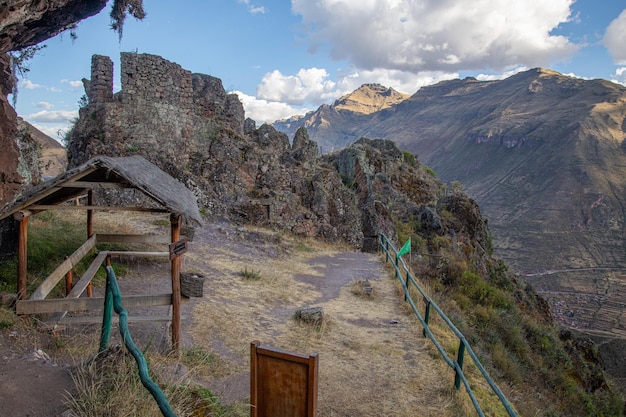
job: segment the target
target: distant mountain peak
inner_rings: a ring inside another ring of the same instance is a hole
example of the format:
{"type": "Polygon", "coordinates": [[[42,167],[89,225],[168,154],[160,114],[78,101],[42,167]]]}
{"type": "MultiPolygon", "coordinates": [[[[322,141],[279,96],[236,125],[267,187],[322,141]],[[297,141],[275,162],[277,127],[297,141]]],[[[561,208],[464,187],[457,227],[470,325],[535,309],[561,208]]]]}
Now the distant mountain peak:
{"type": "Polygon", "coordinates": [[[380,84],[372,83],[374,84],[364,84],[356,90],[340,98],[333,103],[332,107],[337,111],[345,110],[362,114],[370,114],[385,109],[401,102],[408,98],[410,95],[399,92],[390,87],[386,87],[380,84]]]}

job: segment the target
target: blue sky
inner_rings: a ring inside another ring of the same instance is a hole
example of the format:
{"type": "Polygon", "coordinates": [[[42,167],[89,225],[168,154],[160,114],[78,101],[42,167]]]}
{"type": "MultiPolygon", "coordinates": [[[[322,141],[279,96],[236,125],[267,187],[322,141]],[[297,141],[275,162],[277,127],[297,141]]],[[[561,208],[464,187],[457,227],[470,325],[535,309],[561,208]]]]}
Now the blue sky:
{"type": "Polygon", "coordinates": [[[119,89],[119,53],[126,51],[157,54],[191,71],[212,75],[221,79],[226,90],[238,93],[248,116],[260,123],[305,113],[354,90],[364,83],[379,83],[412,95],[422,86],[449,79],[473,76],[482,79],[499,79],[529,68],[542,67],[583,78],[602,78],[626,85],[626,3],[622,0],[449,0],[230,0],[204,1],[178,0],[174,2],[143,0],[147,16],[140,22],[129,16],[124,27],[122,41],[110,28],[109,8],[79,24],[75,41],[67,32],[45,42],[46,48],[29,62],[30,70],[20,82],[16,109],[19,115],[57,139],[77,115],[79,98],[84,94],[81,79],[90,77],[91,55],[97,54],[110,56],[114,60],[115,88],[119,89]]]}

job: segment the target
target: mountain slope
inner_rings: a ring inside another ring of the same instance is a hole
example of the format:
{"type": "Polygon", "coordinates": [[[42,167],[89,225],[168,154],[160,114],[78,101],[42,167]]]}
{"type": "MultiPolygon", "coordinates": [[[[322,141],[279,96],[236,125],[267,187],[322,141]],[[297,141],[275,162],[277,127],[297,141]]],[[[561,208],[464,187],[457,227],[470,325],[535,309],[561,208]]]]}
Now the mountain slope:
{"type": "Polygon", "coordinates": [[[528,278],[542,291],[553,299],[553,308],[566,295],[583,293],[582,300],[563,306],[563,322],[574,327],[626,336],[623,296],[617,291],[625,280],[618,271],[626,267],[626,249],[624,245],[624,228],[626,224],[626,149],[625,142],[626,88],[603,80],[581,80],[543,69],[533,69],[500,81],[480,81],[471,78],[443,82],[420,90],[408,99],[390,108],[368,115],[354,114],[350,123],[346,113],[338,129],[331,125],[325,128],[326,140],[338,144],[350,142],[361,136],[391,139],[401,148],[418,154],[420,161],[432,167],[444,182],[461,181],[468,194],[478,202],[489,221],[496,253],[504,258],[513,270],[528,275],[585,268],[585,275],[572,277],[570,272],[528,278]],[[587,282],[595,280],[608,283],[589,288],[587,282]],[[347,138],[345,125],[353,125],[352,136],[347,138]],[[618,268],[614,270],[596,269],[605,267],[618,268]],[[604,310],[612,303],[618,306],[604,310]]]}
{"type": "Polygon", "coordinates": [[[419,92],[402,104],[390,115],[381,113],[374,116],[365,135],[393,139],[401,147],[419,154],[421,160],[433,168],[444,181],[461,181],[467,188],[467,192],[478,201],[490,220],[498,241],[497,249],[518,271],[529,272],[537,270],[612,265],[626,266],[623,243],[624,216],[626,159],[622,146],[624,138],[623,124],[626,111],[626,88],[600,80],[586,81],[568,77],[547,70],[530,70],[503,81],[481,82],[470,80],[442,83],[419,92]],[[510,247],[501,239],[520,242],[510,247]],[[546,246],[559,251],[551,250],[544,257],[546,246]]]}
{"type": "Polygon", "coordinates": [[[292,137],[301,125],[307,128],[310,138],[318,143],[323,153],[330,152],[347,146],[358,138],[358,123],[355,119],[363,118],[379,111],[391,108],[395,105],[407,99],[409,95],[397,91],[392,88],[386,88],[379,84],[364,84],[355,91],[340,98],[331,105],[324,105],[314,112],[310,112],[303,116],[295,116],[289,119],[277,121],[272,126],[292,137]]]}
{"type": "Polygon", "coordinates": [[[37,145],[39,150],[39,166],[40,174],[45,177],[54,177],[65,171],[67,164],[67,158],[66,149],[60,143],[44,133],[28,122],[18,117],[18,126],[20,130],[27,132],[37,145]]]}

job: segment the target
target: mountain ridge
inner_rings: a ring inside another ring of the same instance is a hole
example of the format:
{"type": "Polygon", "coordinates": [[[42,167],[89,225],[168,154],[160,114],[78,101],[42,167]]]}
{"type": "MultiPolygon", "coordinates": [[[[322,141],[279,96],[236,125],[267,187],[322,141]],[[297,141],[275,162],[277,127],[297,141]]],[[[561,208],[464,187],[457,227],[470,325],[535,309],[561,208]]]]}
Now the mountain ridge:
{"type": "Polygon", "coordinates": [[[586,80],[563,75],[551,70],[536,68],[513,75],[505,80],[481,81],[471,78],[444,81],[421,89],[407,99],[389,108],[367,115],[342,113],[338,126],[309,126],[309,135],[326,144],[327,149],[338,149],[361,137],[388,139],[394,141],[400,148],[418,155],[420,161],[433,169],[443,182],[462,182],[467,193],[478,202],[493,231],[495,252],[517,273],[530,274],[548,270],[614,267],[618,269],[610,275],[603,271],[591,272],[584,277],[563,273],[548,280],[529,276],[528,280],[550,299],[555,310],[565,297],[567,301],[562,314],[557,316],[563,324],[582,330],[601,330],[626,338],[624,310],[626,301],[618,290],[626,280],[625,231],[626,227],[626,117],[626,88],[602,79],[586,80]],[[605,304],[592,301],[596,295],[609,296],[605,304]],[[610,283],[600,289],[588,285],[593,281],[610,283]],[[582,301],[573,300],[572,293],[585,295],[582,301]],[[619,308],[609,307],[616,302],[619,308]]]}
{"type": "MultiPolygon", "coordinates": [[[[337,99],[330,105],[324,104],[316,111],[312,111],[300,116],[295,116],[277,121],[272,124],[276,129],[292,137],[300,126],[307,128],[311,139],[317,142],[323,152],[334,151],[335,147],[332,143],[324,140],[323,134],[316,133],[328,129],[331,124],[336,125],[345,117],[351,118],[361,116],[367,116],[379,111],[388,109],[409,98],[410,95],[399,92],[390,87],[385,87],[379,84],[371,83],[361,85],[358,89],[337,99]]],[[[347,125],[344,136],[351,137],[354,129],[347,125]]]]}

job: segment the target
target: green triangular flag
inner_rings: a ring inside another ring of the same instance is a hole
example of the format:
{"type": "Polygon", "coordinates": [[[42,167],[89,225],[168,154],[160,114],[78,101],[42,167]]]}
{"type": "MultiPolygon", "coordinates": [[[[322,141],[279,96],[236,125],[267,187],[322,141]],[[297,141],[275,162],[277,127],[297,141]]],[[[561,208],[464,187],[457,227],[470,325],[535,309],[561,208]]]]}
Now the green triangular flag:
{"type": "Polygon", "coordinates": [[[410,252],[411,248],[411,241],[410,237],[409,237],[405,244],[404,244],[398,252],[397,255],[399,257],[405,254],[410,252]]]}

